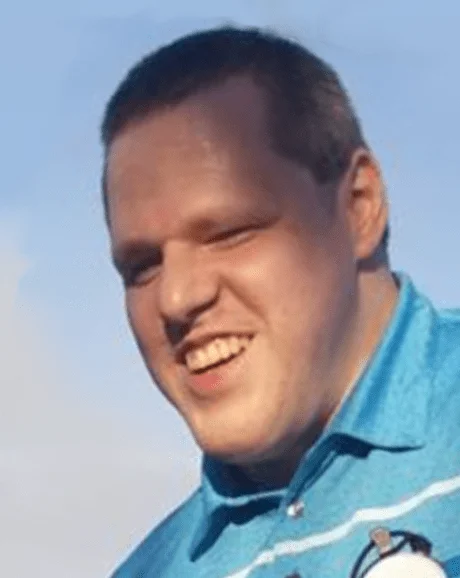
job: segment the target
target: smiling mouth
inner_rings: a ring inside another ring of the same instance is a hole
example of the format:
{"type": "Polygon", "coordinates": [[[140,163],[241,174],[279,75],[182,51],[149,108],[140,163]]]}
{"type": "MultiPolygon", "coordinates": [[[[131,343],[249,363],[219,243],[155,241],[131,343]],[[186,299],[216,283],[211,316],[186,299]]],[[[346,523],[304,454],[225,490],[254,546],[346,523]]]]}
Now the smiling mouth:
{"type": "Polygon", "coordinates": [[[252,338],[246,337],[232,336],[230,337],[220,337],[215,339],[203,346],[189,351],[185,356],[185,363],[190,373],[199,375],[223,365],[240,356],[247,348],[252,338]]]}

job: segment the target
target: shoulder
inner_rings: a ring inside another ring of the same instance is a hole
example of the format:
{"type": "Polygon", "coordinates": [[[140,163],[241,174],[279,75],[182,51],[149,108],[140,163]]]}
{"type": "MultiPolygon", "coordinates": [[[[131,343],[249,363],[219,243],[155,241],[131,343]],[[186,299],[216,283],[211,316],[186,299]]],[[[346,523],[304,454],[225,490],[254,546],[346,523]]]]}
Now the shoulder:
{"type": "Polygon", "coordinates": [[[436,312],[434,328],[431,341],[431,352],[432,356],[431,361],[436,372],[435,378],[438,377],[442,381],[448,378],[460,375],[460,309],[444,309],[436,312]]]}
{"type": "Polygon", "coordinates": [[[438,310],[435,315],[435,321],[429,351],[429,365],[433,386],[432,411],[433,418],[442,415],[447,416],[452,415],[456,424],[460,426],[460,309],[438,310]]]}
{"type": "Polygon", "coordinates": [[[145,578],[152,576],[160,576],[165,572],[172,560],[180,550],[186,547],[185,541],[190,538],[191,525],[200,513],[201,503],[201,488],[199,488],[184,502],[147,535],[122,564],[111,576],[111,578],[145,578]]]}

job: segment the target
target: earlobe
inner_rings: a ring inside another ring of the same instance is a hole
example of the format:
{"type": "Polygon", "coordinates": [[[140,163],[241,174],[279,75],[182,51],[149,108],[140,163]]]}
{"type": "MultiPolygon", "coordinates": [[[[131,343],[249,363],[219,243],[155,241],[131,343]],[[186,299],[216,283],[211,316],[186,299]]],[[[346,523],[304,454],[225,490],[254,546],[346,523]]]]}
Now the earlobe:
{"type": "Polygon", "coordinates": [[[355,153],[350,166],[348,185],[348,195],[347,211],[350,230],[353,238],[354,250],[357,261],[372,259],[379,251],[388,221],[388,206],[385,188],[381,175],[380,167],[369,151],[362,149],[355,153]]]}

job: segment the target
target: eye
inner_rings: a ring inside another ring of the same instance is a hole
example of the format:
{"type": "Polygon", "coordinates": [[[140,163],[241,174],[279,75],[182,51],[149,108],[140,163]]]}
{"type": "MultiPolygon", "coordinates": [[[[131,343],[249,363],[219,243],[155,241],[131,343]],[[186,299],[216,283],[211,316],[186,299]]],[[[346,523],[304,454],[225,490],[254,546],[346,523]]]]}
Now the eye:
{"type": "Polygon", "coordinates": [[[123,282],[126,287],[131,287],[144,285],[150,281],[158,274],[161,263],[160,259],[153,257],[146,258],[128,265],[126,267],[122,274],[123,282]]]}
{"type": "Polygon", "coordinates": [[[209,243],[214,244],[221,246],[231,246],[239,244],[247,240],[252,237],[255,232],[255,228],[250,226],[242,226],[225,230],[215,235],[210,239],[209,243]]]}

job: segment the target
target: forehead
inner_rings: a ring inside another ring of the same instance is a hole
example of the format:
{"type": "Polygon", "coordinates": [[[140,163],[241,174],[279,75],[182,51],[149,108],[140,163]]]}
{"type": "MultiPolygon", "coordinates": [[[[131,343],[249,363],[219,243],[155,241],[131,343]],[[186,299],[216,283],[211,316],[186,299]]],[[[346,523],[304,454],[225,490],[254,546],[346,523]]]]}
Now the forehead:
{"type": "Polygon", "coordinates": [[[203,169],[224,169],[230,160],[234,163],[245,158],[245,151],[250,149],[252,154],[261,149],[269,149],[269,142],[263,93],[248,78],[230,79],[223,84],[189,98],[177,105],[158,111],[137,122],[129,124],[114,140],[108,151],[108,189],[112,190],[123,182],[123,175],[129,170],[144,170],[147,164],[150,168],[150,175],[161,173],[161,169],[169,169],[172,162],[181,163],[184,168],[198,162],[203,169]]]}
{"type": "Polygon", "coordinates": [[[220,207],[223,212],[237,206],[261,210],[268,204],[279,203],[281,199],[279,192],[289,189],[291,198],[299,190],[312,185],[310,173],[275,153],[270,142],[264,93],[250,79],[231,79],[218,87],[191,98],[176,106],[163,110],[127,127],[113,142],[108,153],[107,184],[109,215],[113,233],[126,226],[143,228],[152,224],[153,214],[162,224],[177,222],[185,211],[209,211],[220,207]]]}

